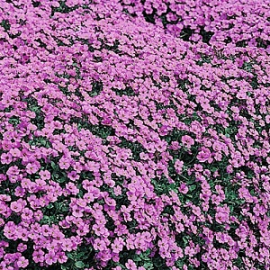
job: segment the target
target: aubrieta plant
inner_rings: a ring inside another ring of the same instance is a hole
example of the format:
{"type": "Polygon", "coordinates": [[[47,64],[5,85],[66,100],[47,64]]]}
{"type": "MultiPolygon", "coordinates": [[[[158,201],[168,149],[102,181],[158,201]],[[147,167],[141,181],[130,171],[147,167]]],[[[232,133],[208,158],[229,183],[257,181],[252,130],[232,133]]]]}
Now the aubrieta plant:
{"type": "Polygon", "coordinates": [[[199,0],[69,0],[65,1],[47,0],[0,0],[0,269],[59,270],[81,269],[90,270],[178,270],[213,270],[270,269],[270,77],[270,5],[267,1],[257,0],[233,1],[199,0]]]}

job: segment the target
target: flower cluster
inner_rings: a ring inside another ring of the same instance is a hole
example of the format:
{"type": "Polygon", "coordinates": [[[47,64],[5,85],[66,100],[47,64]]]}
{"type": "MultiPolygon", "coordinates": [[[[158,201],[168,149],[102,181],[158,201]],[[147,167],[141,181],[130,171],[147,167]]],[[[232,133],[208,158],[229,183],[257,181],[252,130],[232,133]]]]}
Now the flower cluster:
{"type": "Polygon", "coordinates": [[[186,40],[193,42],[203,41],[221,49],[226,45],[231,44],[241,47],[247,46],[252,47],[256,46],[266,48],[270,45],[270,4],[263,1],[257,0],[249,0],[245,1],[239,0],[235,1],[197,0],[182,1],[166,0],[121,0],[124,11],[134,16],[140,17],[144,16],[147,21],[155,24],[166,29],[168,33],[186,40]]]}
{"type": "Polygon", "coordinates": [[[28,0],[1,1],[0,58],[1,63],[0,86],[0,269],[126,269],[130,270],[173,269],[270,269],[270,232],[269,228],[270,192],[270,107],[269,4],[256,0],[244,1],[172,1],[100,0],[32,1],[28,0]],[[190,38],[186,40],[178,35],[183,30],[190,38]]]}

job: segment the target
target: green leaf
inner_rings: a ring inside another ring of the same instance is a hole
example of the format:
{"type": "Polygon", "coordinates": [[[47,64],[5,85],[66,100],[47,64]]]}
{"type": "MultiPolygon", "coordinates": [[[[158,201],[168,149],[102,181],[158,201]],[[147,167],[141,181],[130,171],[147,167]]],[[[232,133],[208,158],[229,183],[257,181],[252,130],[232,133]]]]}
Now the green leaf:
{"type": "Polygon", "coordinates": [[[64,212],[65,212],[69,211],[69,207],[67,206],[63,206],[62,208],[61,206],[61,211],[64,212]]]}
{"type": "Polygon", "coordinates": [[[51,162],[51,166],[54,171],[56,169],[56,165],[52,160],[51,162]]]}
{"type": "Polygon", "coordinates": [[[183,262],[185,261],[179,260],[177,262],[176,260],[176,265],[179,269],[183,269],[182,268],[185,263],[183,262]]]}
{"type": "Polygon", "coordinates": [[[59,174],[58,173],[54,173],[53,172],[52,177],[53,180],[58,182],[59,178],[59,174]]]}
{"type": "Polygon", "coordinates": [[[147,262],[143,265],[145,269],[150,270],[154,269],[153,263],[151,262],[147,262]]]}
{"type": "Polygon", "coordinates": [[[133,259],[134,262],[138,262],[142,261],[141,257],[139,255],[135,255],[133,259]]]}
{"type": "Polygon", "coordinates": [[[85,256],[86,255],[88,254],[85,252],[81,252],[77,253],[77,257],[76,255],[77,259],[83,259],[85,256]]]}
{"type": "Polygon", "coordinates": [[[72,253],[67,253],[67,255],[66,253],[67,257],[73,260],[74,260],[74,254],[72,253]]]}
{"type": "Polygon", "coordinates": [[[58,183],[62,183],[66,182],[66,178],[64,177],[62,177],[58,179],[57,180],[58,183]]]}
{"type": "Polygon", "coordinates": [[[79,268],[79,269],[84,268],[85,264],[81,261],[77,261],[75,264],[76,267],[79,268]]]}
{"type": "Polygon", "coordinates": [[[171,184],[167,187],[169,187],[168,190],[170,190],[177,191],[177,187],[176,184],[171,184]]]}
{"type": "Polygon", "coordinates": [[[42,224],[50,224],[51,222],[51,220],[49,216],[44,215],[41,221],[42,224]]]}
{"type": "Polygon", "coordinates": [[[149,248],[148,250],[147,250],[139,255],[139,258],[140,256],[141,260],[146,261],[150,261],[151,259],[150,260],[149,256],[151,252],[149,248]]]}
{"type": "Polygon", "coordinates": [[[51,202],[50,204],[48,204],[46,208],[50,209],[54,208],[54,206],[51,202]]]}
{"type": "Polygon", "coordinates": [[[189,187],[189,191],[191,191],[191,192],[195,190],[196,189],[196,185],[194,184],[190,186],[189,187]]]}
{"type": "Polygon", "coordinates": [[[184,245],[187,245],[188,244],[188,240],[189,240],[187,236],[184,236],[183,239],[184,245]]]}
{"type": "Polygon", "coordinates": [[[210,170],[212,172],[214,172],[218,170],[219,169],[215,167],[211,167],[210,170]]]}
{"type": "Polygon", "coordinates": [[[35,107],[31,107],[31,110],[35,112],[39,111],[41,109],[37,106],[33,106],[35,107]]]}

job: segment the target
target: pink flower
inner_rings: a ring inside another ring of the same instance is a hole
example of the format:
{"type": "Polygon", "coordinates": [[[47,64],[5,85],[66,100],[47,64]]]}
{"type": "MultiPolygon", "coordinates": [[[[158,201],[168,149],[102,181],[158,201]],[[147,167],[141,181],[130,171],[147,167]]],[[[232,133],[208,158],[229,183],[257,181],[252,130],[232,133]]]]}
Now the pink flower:
{"type": "Polygon", "coordinates": [[[34,216],[36,221],[40,221],[43,217],[43,212],[40,210],[38,210],[34,212],[34,216]]]}
{"type": "Polygon", "coordinates": [[[25,189],[19,186],[15,188],[15,195],[18,197],[23,197],[25,193],[25,189]]]}
{"type": "Polygon", "coordinates": [[[135,263],[133,263],[135,262],[130,259],[129,258],[126,264],[125,262],[125,266],[126,266],[128,270],[137,270],[137,267],[135,263]]]}
{"type": "Polygon", "coordinates": [[[179,190],[178,188],[179,192],[184,193],[182,194],[186,194],[188,192],[188,188],[185,183],[182,183],[179,188],[179,190]]]}
{"type": "Polygon", "coordinates": [[[68,173],[68,176],[70,180],[74,181],[79,179],[80,178],[80,174],[79,176],[76,171],[72,171],[68,173]]]}
{"type": "Polygon", "coordinates": [[[1,163],[4,164],[10,164],[12,161],[12,155],[9,153],[2,153],[1,158],[1,163]]]}
{"type": "Polygon", "coordinates": [[[122,270],[121,266],[117,266],[114,268],[111,269],[113,270],[122,270]]]}
{"type": "Polygon", "coordinates": [[[165,125],[164,125],[160,128],[159,133],[161,136],[166,136],[169,132],[171,129],[169,126],[165,125]]]}
{"type": "Polygon", "coordinates": [[[78,194],[79,192],[79,188],[78,190],[77,186],[73,183],[70,182],[66,184],[66,189],[72,193],[74,195],[78,194]]]}
{"type": "Polygon", "coordinates": [[[70,167],[70,163],[69,159],[62,157],[59,161],[59,165],[60,169],[65,170],[66,170],[70,167]]]}
{"type": "Polygon", "coordinates": [[[104,117],[101,123],[103,125],[111,125],[112,123],[112,122],[111,118],[107,117],[104,117]]]}
{"type": "Polygon", "coordinates": [[[200,164],[195,164],[194,166],[194,170],[200,172],[204,171],[203,170],[203,166],[200,164]]]}
{"type": "Polygon", "coordinates": [[[180,149],[180,145],[178,141],[173,141],[171,144],[170,148],[175,151],[180,149]]]}
{"type": "Polygon", "coordinates": [[[84,225],[80,225],[80,227],[78,224],[78,229],[76,231],[79,236],[84,236],[89,233],[90,229],[89,230],[89,225],[85,224],[84,225]]]}
{"type": "Polygon", "coordinates": [[[66,238],[67,239],[64,239],[62,243],[61,242],[63,251],[67,251],[69,252],[73,250],[72,246],[73,248],[72,241],[70,239],[66,238]]]}
{"type": "Polygon", "coordinates": [[[47,243],[46,244],[45,246],[47,250],[54,252],[56,252],[58,249],[59,245],[60,245],[58,241],[54,240],[51,241],[47,243]]]}
{"type": "Polygon", "coordinates": [[[184,135],[181,139],[182,144],[188,148],[190,148],[195,143],[193,138],[187,135],[184,135]]]}
{"type": "Polygon", "coordinates": [[[115,188],[114,186],[114,193],[116,196],[120,196],[122,194],[122,190],[120,186],[116,186],[115,188]]]}
{"type": "Polygon", "coordinates": [[[26,220],[31,220],[33,216],[33,211],[28,208],[24,208],[22,212],[22,213],[21,217],[26,220]]]}
{"type": "Polygon", "coordinates": [[[65,254],[64,252],[60,252],[56,255],[58,255],[58,259],[57,257],[58,262],[62,264],[66,262],[67,262],[68,258],[65,254]]]}
{"type": "Polygon", "coordinates": [[[23,252],[27,249],[27,245],[23,244],[24,243],[19,243],[17,247],[17,250],[22,253],[23,252]]]}
{"type": "Polygon", "coordinates": [[[42,226],[41,230],[43,235],[45,236],[49,236],[50,235],[52,230],[49,225],[46,224],[42,226]]]}
{"type": "Polygon", "coordinates": [[[113,199],[109,197],[106,197],[105,199],[105,203],[109,206],[115,207],[116,205],[116,201],[113,199]]]}
{"type": "Polygon", "coordinates": [[[37,165],[40,163],[31,163],[27,164],[26,168],[26,172],[29,174],[34,174],[38,171],[40,166],[37,165]]]}
{"type": "Polygon", "coordinates": [[[54,252],[50,251],[49,252],[49,253],[45,255],[45,261],[48,265],[52,265],[52,264],[56,263],[57,259],[56,254],[54,252]]]}
{"type": "Polygon", "coordinates": [[[103,236],[108,234],[108,229],[105,228],[105,226],[94,224],[93,227],[92,227],[96,235],[101,236],[101,235],[103,236]]]}
{"type": "Polygon", "coordinates": [[[36,182],[36,190],[43,190],[41,191],[46,190],[47,184],[45,181],[45,180],[40,179],[36,179],[35,184],[36,182]]]}
{"type": "Polygon", "coordinates": [[[112,256],[111,252],[107,249],[106,250],[102,250],[102,251],[98,253],[97,257],[100,259],[102,264],[100,265],[103,266],[105,267],[107,263],[112,257],[112,256]]]}
{"type": "Polygon", "coordinates": [[[39,174],[41,178],[41,180],[49,180],[51,177],[51,173],[47,170],[43,170],[39,172],[39,174]]]}
{"type": "Polygon", "coordinates": [[[83,209],[80,207],[76,205],[72,207],[72,215],[76,217],[83,217],[83,209]]]}
{"type": "Polygon", "coordinates": [[[13,175],[19,175],[20,171],[17,166],[10,166],[6,173],[8,176],[13,175]]]}
{"type": "Polygon", "coordinates": [[[207,162],[212,162],[211,153],[211,151],[207,148],[203,147],[203,149],[198,153],[197,158],[200,162],[204,162],[209,161],[207,162]]]}
{"type": "Polygon", "coordinates": [[[27,259],[23,256],[22,256],[18,259],[17,264],[19,268],[26,268],[27,267],[29,263],[28,259],[27,259]]]}
{"type": "Polygon", "coordinates": [[[30,163],[29,152],[27,149],[23,149],[21,152],[21,157],[23,161],[28,163],[29,161],[30,163]]]}
{"type": "Polygon", "coordinates": [[[19,199],[18,201],[14,201],[10,203],[12,204],[10,206],[11,210],[17,213],[20,213],[24,207],[24,206],[19,199]]]}
{"type": "Polygon", "coordinates": [[[112,251],[115,253],[119,253],[123,250],[124,242],[121,238],[117,238],[112,245],[112,251]]]}
{"type": "Polygon", "coordinates": [[[98,238],[94,240],[94,242],[93,246],[95,250],[97,250],[102,251],[106,249],[107,247],[105,242],[99,238],[98,238]]]}
{"type": "Polygon", "coordinates": [[[217,207],[215,217],[216,221],[221,224],[222,223],[226,222],[229,223],[229,216],[230,210],[228,206],[223,206],[225,207],[217,207]]]}
{"type": "Polygon", "coordinates": [[[182,170],[184,163],[184,162],[177,159],[175,162],[174,167],[177,173],[179,174],[182,170]]]}
{"type": "Polygon", "coordinates": [[[21,153],[21,152],[18,148],[14,148],[10,150],[9,153],[14,157],[20,157],[21,153]]]}

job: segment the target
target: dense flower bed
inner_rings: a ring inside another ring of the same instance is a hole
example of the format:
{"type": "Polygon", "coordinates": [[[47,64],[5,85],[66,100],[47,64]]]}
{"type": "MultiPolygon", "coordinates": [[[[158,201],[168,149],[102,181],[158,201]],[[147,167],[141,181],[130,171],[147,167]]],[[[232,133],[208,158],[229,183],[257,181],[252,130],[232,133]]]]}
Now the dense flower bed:
{"type": "Polygon", "coordinates": [[[270,43],[270,10],[268,2],[255,0],[231,0],[227,1],[215,0],[191,0],[187,1],[163,0],[121,0],[125,11],[135,16],[142,16],[143,13],[147,21],[154,23],[166,28],[168,32],[176,36],[180,35],[187,40],[197,41],[202,40],[213,45],[224,47],[227,44],[233,44],[240,47],[249,46],[255,46],[267,48],[270,43]]]}
{"type": "Polygon", "coordinates": [[[173,269],[270,269],[270,214],[270,146],[269,142],[270,110],[270,60],[269,53],[270,5],[264,1],[151,1],[118,0],[16,1],[0,1],[0,60],[1,66],[0,85],[0,269],[126,269],[130,270],[173,269]]]}

